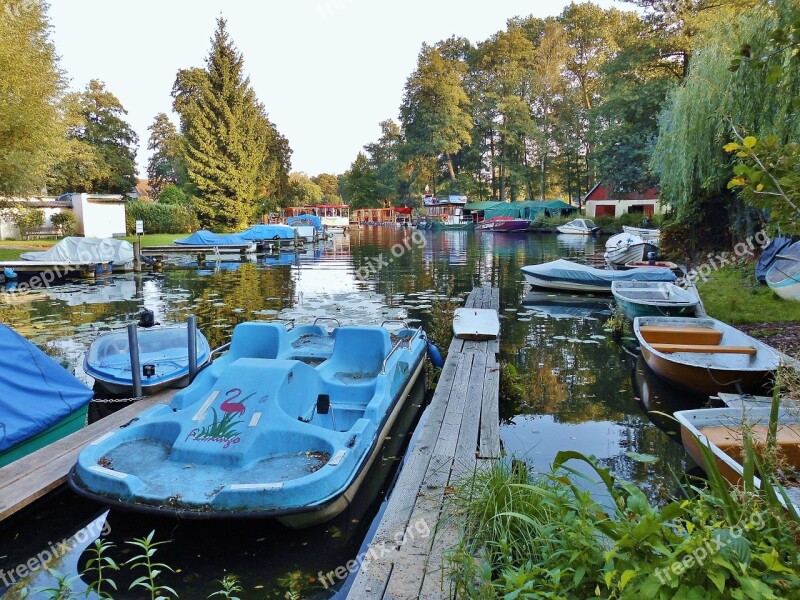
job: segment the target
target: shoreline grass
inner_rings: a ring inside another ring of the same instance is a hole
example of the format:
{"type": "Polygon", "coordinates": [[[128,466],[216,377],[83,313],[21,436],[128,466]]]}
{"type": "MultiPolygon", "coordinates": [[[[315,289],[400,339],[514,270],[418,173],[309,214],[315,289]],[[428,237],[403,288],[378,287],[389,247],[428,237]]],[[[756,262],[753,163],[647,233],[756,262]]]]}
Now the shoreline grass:
{"type": "Polygon", "coordinates": [[[712,317],[733,325],[754,323],[783,322],[800,322],[800,303],[779,298],[768,286],[758,283],[754,276],[754,264],[749,264],[743,267],[725,267],[712,273],[706,281],[698,280],[696,284],[707,312],[712,317]]]}

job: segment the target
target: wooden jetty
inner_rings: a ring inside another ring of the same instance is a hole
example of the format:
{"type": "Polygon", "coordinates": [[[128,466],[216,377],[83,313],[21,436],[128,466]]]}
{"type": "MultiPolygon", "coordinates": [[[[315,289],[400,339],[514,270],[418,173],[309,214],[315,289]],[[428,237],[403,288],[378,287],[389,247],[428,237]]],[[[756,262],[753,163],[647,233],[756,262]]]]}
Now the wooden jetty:
{"type": "Polygon", "coordinates": [[[20,260],[16,261],[0,261],[0,271],[9,268],[15,271],[20,278],[29,279],[36,277],[47,283],[69,277],[92,278],[110,274],[109,263],[94,261],[69,262],[63,261],[31,261],[20,260]]]}
{"type": "Polygon", "coordinates": [[[78,455],[86,445],[101,435],[129,422],[144,411],[158,404],[168,404],[178,390],[166,390],[158,394],[139,401],[50,445],[43,448],[0,469],[0,521],[4,520],[67,482],[67,475],[72,466],[76,463],[78,455]]]}
{"type": "Polygon", "coordinates": [[[252,254],[257,252],[257,243],[249,243],[251,244],[229,245],[223,245],[219,246],[211,245],[179,245],[149,246],[141,249],[141,255],[155,256],[171,254],[215,255],[230,254],[252,254]]]}
{"type": "MultiPolygon", "coordinates": [[[[413,447],[409,449],[383,515],[348,595],[348,599],[438,599],[450,597],[445,556],[460,540],[459,519],[451,510],[449,499],[453,486],[499,458],[501,454],[499,431],[499,341],[468,341],[453,339],[432,401],[422,417],[413,447]]],[[[468,297],[465,308],[499,309],[499,289],[477,287],[468,297]]]]}

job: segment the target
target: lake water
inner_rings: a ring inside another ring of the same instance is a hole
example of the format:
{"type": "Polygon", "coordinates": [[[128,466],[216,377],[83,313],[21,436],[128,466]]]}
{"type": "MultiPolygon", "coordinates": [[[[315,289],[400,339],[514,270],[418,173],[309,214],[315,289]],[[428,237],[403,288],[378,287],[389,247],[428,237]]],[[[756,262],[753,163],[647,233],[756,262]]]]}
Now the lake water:
{"type": "MultiPolygon", "coordinates": [[[[416,231],[375,226],[336,239],[319,248],[251,262],[208,262],[202,269],[174,258],[165,273],[118,277],[97,284],[71,283],[24,296],[0,295],[0,318],[84,378],[80,364],[86,347],[97,334],[134,322],[143,308],[152,309],[160,323],[178,323],[193,313],[213,348],[226,343],[238,322],[287,318],[305,324],[319,317],[335,318],[342,324],[379,324],[386,319],[402,319],[423,326],[440,346],[446,349],[451,333],[449,320],[441,317],[443,308],[459,305],[475,285],[495,286],[501,290],[501,358],[513,364],[523,378],[518,395],[501,405],[501,436],[506,452],[545,470],[559,450],[577,450],[592,455],[656,499],[665,500],[676,488],[673,473],[683,473],[692,464],[680,446],[648,418],[646,410],[669,410],[677,395],[651,376],[630,351],[630,341],[614,342],[602,326],[610,315],[611,297],[568,296],[529,291],[519,267],[567,256],[581,261],[602,249],[602,240],[578,236],[416,231]],[[634,461],[632,452],[659,456],[655,464],[634,461]]],[[[227,573],[238,575],[244,587],[242,598],[284,598],[289,591],[300,597],[332,598],[337,588],[323,586],[316,577],[346,563],[361,551],[425,400],[425,389],[417,387],[403,422],[387,441],[382,456],[358,502],[336,521],[297,533],[270,522],[224,523],[193,523],[106,511],[65,491],[0,526],[0,568],[10,569],[65,538],[72,547],[54,568],[73,573],[84,567],[88,556],[83,550],[103,527],[110,528],[108,539],[118,546],[111,553],[119,561],[134,555],[125,541],[156,531],[156,539],[173,541],[160,547],[157,556],[177,571],[166,580],[186,597],[206,597],[227,573]]],[[[39,572],[29,583],[33,588],[52,585],[52,578],[39,572]]],[[[669,420],[653,416],[665,431],[672,429],[669,420]]],[[[121,590],[132,578],[119,577],[121,590]]],[[[10,582],[0,579],[0,595],[10,582]]]]}

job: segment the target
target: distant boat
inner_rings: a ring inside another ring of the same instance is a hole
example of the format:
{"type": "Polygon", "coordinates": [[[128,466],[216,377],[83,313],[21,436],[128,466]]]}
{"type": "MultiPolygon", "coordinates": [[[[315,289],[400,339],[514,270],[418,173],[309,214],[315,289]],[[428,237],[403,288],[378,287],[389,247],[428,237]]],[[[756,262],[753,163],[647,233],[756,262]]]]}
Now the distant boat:
{"type": "Polygon", "coordinates": [[[623,226],[623,232],[629,234],[638,236],[645,240],[658,245],[660,240],[661,232],[659,229],[653,229],[627,226],[623,226]]]}
{"type": "MultiPolygon", "coordinates": [[[[180,326],[145,329],[138,329],[139,356],[142,372],[142,392],[147,396],[167,387],[178,388],[189,385],[188,330],[185,325],[180,326]]],[[[132,372],[127,330],[103,334],[92,342],[84,358],[84,369],[87,374],[95,379],[97,386],[106,392],[115,395],[132,393],[132,372]]],[[[208,363],[211,357],[211,350],[205,337],[198,329],[197,334],[197,367],[201,368],[208,363]]]]}
{"type": "MultiPolygon", "coordinates": [[[[739,408],[702,409],[678,411],[673,414],[681,426],[681,438],[684,446],[689,454],[702,469],[708,469],[701,447],[709,448],[721,475],[732,485],[740,485],[744,475],[742,460],[744,449],[744,431],[746,427],[755,446],[763,446],[767,444],[771,407],[753,407],[746,410],[739,408]]],[[[786,473],[797,473],[800,469],[800,426],[795,409],[781,409],[778,414],[776,433],[776,441],[781,458],[785,461],[786,473]]],[[[782,486],[797,511],[800,503],[800,488],[795,484],[782,486]]],[[[780,502],[785,505],[780,488],[776,485],[775,490],[780,502]]],[[[759,489],[762,484],[757,473],[753,483],[759,489]]]]}
{"type": "Polygon", "coordinates": [[[503,232],[526,231],[530,224],[530,220],[520,219],[504,216],[498,216],[483,221],[477,224],[474,228],[478,231],[503,232]]]}
{"type": "Polygon", "coordinates": [[[699,395],[710,396],[722,392],[755,393],[762,392],[771,385],[774,373],[780,364],[780,357],[774,349],[726,324],[712,318],[656,317],[639,317],[634,320],[634,332],[639,342],[643,358],[654,372],[682,388],[699,395]]]}
{"type": "Polygon", "coordinates": [[[521,269],[528,283],[535,286],[547,289],[610,293],[612,281],[641,281],[672,282],[676,280],[676,275],[667,269],[655,268],[620,271],[595,268],[563,259],[559,259],[543,264],[526,266],[521,269]]]}
{"type": "Polygon", "coordinates": [[[557,229],[561,234],[568,234],[591,235],[599,232],[599,227],[595,225],[592,220],[579,218],[571,221],[562,226],[558,226],[557,229]]]}
{"type": "Polygon", "coordinates": [[[7,326],[0,324],[0,388],[0,467],[7,465],[80,429],[85,425],[88,404],[93,397],[94,392],[37,347],[7,326]]]}
{"type": "Polygon", "coordinates": [[[644,282],[614,281],[611,288],[617,304],[629,319],[646,316],[690,316],[694,314],[699,301],[698,297],[672,283],[662,282],[644,282]]]}
{"type": "Polygon", "coordinates": [[[658,252],[658,247],[654,244],[647,242],[637,235],[622,233],[611,237],[606,243],[606,251],[605,255],[606,261],[612,265],[624,265],[629,262],[634,261],[641,261],[647,259],[649,252],[658,252]]]}
{"type": "Polygon", "coordinates": [[[781,251],[767,273],[766,281],[770,288],[780,297],[789,300],[800,301],[800,241],[781,251]]]}
{"type": "Polygon", "coordinates": [[[156,514],[171,514],[186,518],[274,518],[291,527],[305,527],[326,521],[343,512],[359,489],[424,366],[426,341],[421,330],[403,329],[392,333],[381,327],[338,327],[329,333],[321,326],[304,326],[288,332],[284,326],[272,323],[243,323],[235,328],[229,351],[200,373],[191,386],[177,394],[170,406],[160,406],[140,415],[136,422],[98,439],[84,449],[69,477],[70,484],[79,494],[120,507],[156,514]]]}

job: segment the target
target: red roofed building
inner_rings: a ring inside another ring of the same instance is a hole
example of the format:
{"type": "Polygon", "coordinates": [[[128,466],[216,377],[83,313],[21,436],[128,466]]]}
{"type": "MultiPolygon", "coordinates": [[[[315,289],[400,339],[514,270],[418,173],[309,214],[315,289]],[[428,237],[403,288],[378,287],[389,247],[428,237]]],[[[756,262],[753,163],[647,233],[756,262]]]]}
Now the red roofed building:
{"type": "Polygon", "coordinates": [[[660,203],[658,190],[651,188],[642,193],[613,194],[610,186],[605,186],[600,182],[589,191],[583,200],[587,217],[598,217],[605,216],[618,217],[630,213],[651,216],[655,214],[663,214],[664,210],[660,203]]]}

